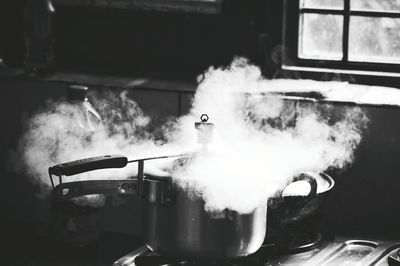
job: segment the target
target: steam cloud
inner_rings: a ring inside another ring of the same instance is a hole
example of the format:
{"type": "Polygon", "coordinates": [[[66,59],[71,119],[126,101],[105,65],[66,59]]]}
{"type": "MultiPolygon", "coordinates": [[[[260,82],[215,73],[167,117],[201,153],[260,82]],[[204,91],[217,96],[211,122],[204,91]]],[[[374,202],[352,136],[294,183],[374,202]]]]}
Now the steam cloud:
{"type": "MultiPolygon", "coordinates": [[[[199,78],[199,85],[195,95],[190,113],[155,130],[151,130],[151,119],[142,112],[137,105],[124,94],[94,95],[92,102],[102,119],[101,123],[91,122],[92,128],[87,127],[88,114],[82,111],[82,104],[53,103],[31,117],[25,133],[20,142],[19,152],[22,156],[27,173],[35,184],[39,185],[44,193],[49,192],[50,186],[47,175],[47,168],[52,165],[81,158],[114,153],[125,155],[129,158],[153,155],[173,154],[190,151],[197,151],[184,167],[174,168],[172,175],[177,184],[202,197],[206,201],[206,210],[217,211],[228,208],[244,214],[253,211],[256,207],[267,204],[268,199],[284,187],[291,178],[303,172],[321,172],[331,167],[342,168],[352,162],[355,149],[361,140],[361,133],[367,122],[367,118],[359,108],[355,107],[341,109],[334,109],[328,106],[323,108],[312,105],[303,105],[283,100],[268,93],[268,81],[262,78],[260,70],[243,59],[237,59],[227,68],[210,69],[199,78]],[[196,133],[193,125],[203,113],[207,113],[215,125],[212,143],[204,146],[196,143],[196,133]]],[[[96,171],[76,176],[72,180],[82,179],[127,178],[136,175],[136,165],[129,165],[125,169],[96,171]]],[[[148,164],[146,171],[158,174],[166,174],[161,169],[171,164],[171,159],[148,164]]]]}
{"type": "MultiPolygon", "coordinates": [[[[38,186],[40,196],[45,196],[51,192],[51,183],[47,171],[48,167],[65,162],[85,158],[110,154],[123,154],[129,158],[149,156],[162,153],[162,149],[155,138],[156,132],[151,129],[151,118],[145,115],[136,103],[127,97],[126,91],[119,93],[109,92],[90,94],[94,107],[88,102],[69,103],[65,101],[49,102],[45,108],[37,112],[27,121],[24,133],[19,142],[17,158],[22,159],[22,164],[16,163],[17,171],[22,172],[31,178],[32,183],[38,186]],[[97,116],[102,117],[100,122],[97,116]]],[[[121,169],[108,169],[90,172],[66,178],[64,181],[75,181],[93,179],[118,179],[131,177],[137,175],[137,166],[130,164],[126,167],[121,169]]],[[[89,204],[93,206],[103,205],[104,197],[97,195],[76,199],[77,203],[84,205],[89,204]]]]}

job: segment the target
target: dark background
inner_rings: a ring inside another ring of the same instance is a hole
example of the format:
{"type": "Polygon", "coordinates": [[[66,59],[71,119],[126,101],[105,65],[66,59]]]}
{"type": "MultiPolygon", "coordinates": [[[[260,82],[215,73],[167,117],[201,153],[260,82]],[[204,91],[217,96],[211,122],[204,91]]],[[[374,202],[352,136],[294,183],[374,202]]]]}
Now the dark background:
{"type": "MultiPolygon", "coordinates": [[[[264,33],[268,23],[271,28],[270,37],[272,43],[277,44],[281,43],[281,1],[255,1],[242,2],[244,1],[223,1],[221,12],[217,14],[177,11],[165,12],[146,10],[133,10],[84,6],[55,5],[56,9],[56,18],[54,23],[56,30],[56,40],[55,47],[57,62],[57,69],[76,71],[78,67],[87,71],[96,72],[138,75],[150,75],[154,76],[188,78],[192,79],[211,65],[226,65],[231,61],[233,56],[245,56],[255,63],[263,64],[262,52],[258,41],[260,33],[264,33]]],[[[21,65],[24,57],[23,28],[23,9],[25,1],[6,1],[2,10],[4,23],[2,47],[4,60],[10,65],[21,65]]]]}
{"type": "MultiPolygon", "coordinates": [[[[55,72],[87,74],[91,89],[103,88],[104,84],[93,82],[90,77],[115,76],[138,78],[144,77],[163,81],[130,88],[130,95],[147,112],[161,119],[186,113],[195,89],[196,77],[210,66],[228,65],[235,56],[244,56],[262,68],[265,76],[305,78],[312,77],[318,80],[339,79],[368,84],[368,80],[377,81],[372,78],[347,77],[333,74],[315,75],[283,72],[279,68],[282,40],[282,0],[257,1],[223,1],[221,12],[217,14],[205,14],[181,12],[166,12],[146,10],[131,10],[82,6],[68,6],[56,5],[55,32],[55,72]]],[[[323,226],[336,233],[384,238],[400,238],[400,214],[399,144],[400,122],[398,109],[371,107],[365,109],[370,118],[369,129],[357,153],[354,165],[343,172],[335,174],[336,186],[329,200],[323,226]]],[[[58,99],[67,96],[70,83],[77,83],[75,79],[49,80],[42,78],[31,78],[17,72],[22,68],[24,56],[23,21],[24,1],[8,0],[1,3],[1,21],[0,54],[8,67],[1,70],[0,80],[1,150],[0,220],[4,234],[13,235],[22,228],[36,228],[48,222],[49,200],[35,197],[36,190],[25,177],[14,173],[10,168],[9,155],[15,148],[22,129],[24,118],[43,104],[47,98],[58,99]]],[[[140,213],[135,211],[141,204],[134,198],[116,208],[107,203],[101,213],[101,225],[104,230],[123,233],[136,234],[140,232],[140,213]]],[[[400,84],[380,77],[380,85],[400,84]]]]}

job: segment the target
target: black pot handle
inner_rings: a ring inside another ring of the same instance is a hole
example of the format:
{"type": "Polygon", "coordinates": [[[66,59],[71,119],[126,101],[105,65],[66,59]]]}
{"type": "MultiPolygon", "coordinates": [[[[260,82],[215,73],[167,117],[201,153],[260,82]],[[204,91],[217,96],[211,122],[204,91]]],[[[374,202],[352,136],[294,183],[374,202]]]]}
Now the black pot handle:
{"type": "Polygon", "coordinates": [[[65,176],[69,176],[91,171],[100,169],[115,168],[122,168],[126,166],[129,160],[124,156],[118,155],[106,155],[102,156],[87,158],[60,164],[50,167],[49,168],[49,175],[65,176]]]}
{"type": "Polygon", "coordinates": [[[309,183],[310,187],[310,191],[308,195],[304,197],[306,198],[304,199],[310,200],[314,198],[316,196],[317,192],[317,183],[315,178],[308,174],[304,173],[301,174],[296,176],[291,179],[287,184],[284,189],[281,190],[278,194],[279,197],[282,198],[282,195],[285,189],[291,184],[298,181],[306,181],[309,183]]]}
{"type": "Polygon", "coordinates": [[[125,179],[123,180],[99,180],[81,181],[64,183],[60,184],[54,188],[53,193],[53,199],[58,200],[67,200],[78,197],[82,196],[98,194],[138,194],[138,188],[139,188],[137,179],[125,179]]]}

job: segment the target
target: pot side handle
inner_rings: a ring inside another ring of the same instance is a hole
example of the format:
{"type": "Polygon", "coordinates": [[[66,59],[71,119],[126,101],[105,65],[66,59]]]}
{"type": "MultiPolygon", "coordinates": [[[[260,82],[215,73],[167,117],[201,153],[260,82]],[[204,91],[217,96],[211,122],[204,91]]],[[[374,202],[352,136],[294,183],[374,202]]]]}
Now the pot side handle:
{"type": "Polygon", "coordinates": [[[307,196],[304,197],[308,200],[314,199],[313,198],[316,196],[317,192],[317,183],[315,178],[310,175],[303,173],[297,176],[296,176],[290,180],[287,184],[284,189],[283,188],[279,193],[279,197],[282,197],[282,194],[285,188],[291,184],[292,183],[299,181],[305,181],[309,183],[310,187],[310,191],[307,196]]]}
{"type": "Polygon", "coordinates": [[[138,195],[138,179],[125,179],[123,180],[99,180],[81,181],[64,183],[60,184],[54,188],[53,192],[53,196],[55,200],[67,200],[78,197],[82,196],[98,194],[131,194],[138,195]]]}
{"type": "Polygon", "coordinates": [[[59,176],[69,176],[91,171],[100,169],[113,168],[122,168],[126,166],[128,162],[127,157],[119,155],[106,155],[102,156],[87,158],[60,164],[50,167],[49,168],[49,174],[59,176]]]}

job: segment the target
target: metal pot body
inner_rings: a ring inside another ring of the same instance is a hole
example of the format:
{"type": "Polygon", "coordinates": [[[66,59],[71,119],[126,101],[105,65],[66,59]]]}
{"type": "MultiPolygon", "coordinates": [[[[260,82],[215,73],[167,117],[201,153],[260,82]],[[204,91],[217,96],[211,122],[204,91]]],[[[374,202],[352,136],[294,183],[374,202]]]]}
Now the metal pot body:
{"type": "Polygon", "coordinates": [[[175,186],[174,191],[174,204],[170,206],[165,206],[158,204],[146,202],[143,205],[143,236],[145,241],[150,249],[159,254],[183,258],[220,259],[239,257],[248,255],[257,251],[261,246],[265,238],[266,230],[267,207],[261,207],[248,214],[240,214],[236,212],[227,210],[220,213],[210,213],[205,211],[203,200],[194,196],[190,195],[185,191],[175,186]]]}
{"type": "Polygon", "coordinates": [[[305,238],[317,234],[320,221],[323,215],[323,206],[329,195],[331,190],[334,186],[334,180],[328,175],[324,173],[320,173],[319,176],[329,183],[328,187],[325,191],[316,194],[310,198],[303,196],[293,196],[283,197],[280,202],[273,207],[269,207],[267,217],[268,221],[267,232],[265,243],[275,243],[279,247],[286,249],[289,244],[289,242],[295,238],[305,238]]]}
{"type": "Polygon", "coordinates": [[[131,194],[140,197],[143,201],[143,239],[150,249],[162,255],[192,259],[213,259],[220,260],[248,255],[257,251],[262,245],[266,232],[267,206],[255,209],[252,213],[244,214],[226,210],[221,213],[206,213],[204,201],[200,198],[193,196],[172,183],[172,177],[144,176],[143,172],[144,166],[144,160],[138,160],[138,178],[122,180],[93,180],[63,183],[61,177],[63,175],[71,175],[99,169],[122,167],[127,164],[127,158],[119,155],[111,156],[112,155],[84,159],[57,165],[49,168],[49,175],[54,188],[53,195],[59,200],[66,200],[85,195],[96,194],[131,194]],[[54,187],[53,175],[59,176],[60,184],[54,187]]]}
{"type": "Polygon", "coordinates": [[[50,216],[48,228],[48,232],[50,239],[54,241],[54,243],[68,247],[84,247],[93,244],[98,240],[100,229],[100,207],[80,206],[69,200],[59,201],[55,200],[51,200],[50,216]]]}
{"type": "MultiPolygon", "coordinates": [[[[274,208],[270,208],[270,212],[269,215],[275,219],[279,219],[280,223],[285,224],[289,224],[295,222],[315,213],[320,210],[320,207],[325,201],[328,196],[329,192],[334,186],[334,181],[331,177],[324,173],[320,173],[319,176],[329,183],[328,187],[324,192],[318,193],[311,197],[303,196],[289,196],[283,197],[281,202],[279,202],[274,208]]],[[[310,176],[313,178],[319,178],[316,176],[310,176]]]]}

